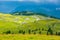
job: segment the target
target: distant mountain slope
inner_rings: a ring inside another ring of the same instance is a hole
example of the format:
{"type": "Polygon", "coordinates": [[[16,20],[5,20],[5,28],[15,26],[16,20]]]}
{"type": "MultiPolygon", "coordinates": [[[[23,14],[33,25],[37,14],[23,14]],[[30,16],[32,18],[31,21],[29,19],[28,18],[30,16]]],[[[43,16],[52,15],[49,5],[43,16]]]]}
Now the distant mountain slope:
{"type": "Polygon", "coordinates": [[[42,13],[38,13],[30,11],[23,11],[19,12],[21,11],[17,11],[10,14],[15,15],[23,15],[27,16],[32,15],[38,15],[48,17],[58,19],[60,19],[60,18],[54,17],[55,16],[50,16],[46,14],[42,13]]]}
{"type": "MultiPolygon", "coordinates": [[[[28,14],[20,15],[19,13],[15,13],[11,15],[12,14],[6,14],[0,13],[0,20],[12,22],[21,23],[27,23],[36,21],[41,20],[45,20],[54,19],[52,18],[40,15],[38,15],[32,14],[34,15],[28,14]],[[28,15],[30,16],[25,16],[28,15]]],[[[25,13],[24,11],[23,13],[25,13]]],[[[30,13],[29,11],[28,13],[30,13]]],[[[31,11],[31,13],[32,13],[32,12],[31,11]]]]}

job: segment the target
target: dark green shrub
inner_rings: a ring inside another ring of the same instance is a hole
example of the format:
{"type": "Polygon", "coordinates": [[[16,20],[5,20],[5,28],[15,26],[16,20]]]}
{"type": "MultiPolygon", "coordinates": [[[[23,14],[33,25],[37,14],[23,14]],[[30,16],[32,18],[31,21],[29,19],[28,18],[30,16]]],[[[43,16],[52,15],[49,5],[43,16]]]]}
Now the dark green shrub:
{"type": "Polygon", "coordinates": [[[11,34],[11,31],[9,30],[5,32],[2,33],[7,34],[11,34]]]}
{"type": "Polygon", "coordinates": [[[36,32],[35,30],[33,34],[36,34],[36,32]]]}
{"type": "Polygon", "coordinates": [[[28,33],[31,34],[31,30],[29,28],[28,33]]]}
{"type": "Polygon", "coordinates": [[[39,31],[39,34],[41,34],[41,31],[39,31]]]}
{"type": "Polygon", "coordinates": [[[52,30],[49,26],[49,29],[47,31],[47,35],[50,33],[52,36],[53,32],[52,30]]]}
{"type": "Polygon", "coordinates": [[[56,34],[57,36],[57,31],[56,34]]]}
{"type": "Polygon", "coordinates": [[[25,34],[25,31],[23,31],[22,34],[25,34]]]}
{"type": "Polygon", "coordinates": [[[19,30],[19,33],[23,33],[23,31],[21,30],[19,30]]]}
{"type": "Polygon", "coordinates": [[[44,28],[42,28],[42,31],[44,31],[44,28]]]}
{"type": "Polygon", "coordinates": [[[37,30],[32,30],[32,33],[35,34],[36,34],[37,30]]]}
{"type": "Polygon", "coordinates": [[[60,36],[60,32],[59,32],[56,34],[60,36]]]}

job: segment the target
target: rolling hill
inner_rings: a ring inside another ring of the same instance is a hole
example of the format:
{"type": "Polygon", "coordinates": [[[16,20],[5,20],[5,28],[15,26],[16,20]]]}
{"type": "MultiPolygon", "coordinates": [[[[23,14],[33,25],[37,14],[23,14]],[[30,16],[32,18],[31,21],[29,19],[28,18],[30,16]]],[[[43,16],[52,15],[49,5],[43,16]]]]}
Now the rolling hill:
{"type": "Polygon", "coordinates": [[[21,15],[17,14],[19,15],[13,14],[15,15],[7,14],[0,13],[0,33],[7,34],[11,33],[15,34],[16,33],[20,33],[24,34],[24,33],[26,34],[30,33],[29,30],[31,31],[32,34],[39,34],[37,33],[41,34],[39,33],[43,34],[47,34],[48,29],[49,29],[50,27],[53,32],[53,34],[56,34],[56,31],[58,35],[60,29],[59,25],[60,27],[59,23],[60,25],[60,20],[58,19],[56,19],[44,16],[40,15],[31,15],[27,16],[25,15],[21,15]],[[53,30],[53,28],[54,28],[54,29],[53,30]],[[21,33],[21,31],[22,31],[22,32],[21,33]]]}

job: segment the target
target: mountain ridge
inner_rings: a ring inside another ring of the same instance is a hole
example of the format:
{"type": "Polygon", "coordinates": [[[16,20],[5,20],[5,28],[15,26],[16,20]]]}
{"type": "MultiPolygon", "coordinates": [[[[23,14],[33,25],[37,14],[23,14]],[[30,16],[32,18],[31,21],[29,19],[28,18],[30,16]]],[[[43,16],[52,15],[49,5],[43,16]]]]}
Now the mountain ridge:
{"type": "Polygon", "coordinates": [[[17,12],[10,13],[13,15],[23,15],[27,16],[32,15],[41,15],[47,17],[58,19],[60,19],[60,18],[59,18],[52,16],[47,15],[42,13],[38,13],[29,11],[20,11],[22,12],[17,11],[17,12]]]}

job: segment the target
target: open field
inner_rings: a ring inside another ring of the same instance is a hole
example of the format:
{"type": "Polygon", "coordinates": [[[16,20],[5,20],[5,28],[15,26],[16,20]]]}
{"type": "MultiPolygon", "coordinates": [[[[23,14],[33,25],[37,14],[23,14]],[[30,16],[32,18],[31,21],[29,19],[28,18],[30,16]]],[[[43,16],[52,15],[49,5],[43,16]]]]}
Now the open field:
{"type": "Polygon", "coordinates": [[[20,33],[21,35],[21,33],[26,34],[31,34],[29,33],[34,34],[47,34],[48,29],[50,28],[53,32],[53,34],[56,34],[56,32],[60,32],[60,26],[59,28],[60,24],[60,20],[52,18],[42,16],[38,15],[24,16],[18,15],[20,16],[8,14],[4,14],[0,13],[0,34],[16,34],[20,33]]]}
{"type": "Polygon", "coordinates": [[[29,16],[20,16],[22,15],[19,16],[7,14],[0,14],[0,40],[60,40],[60,35],[59,37],[60,33],[60,20],[58,19],[51,18],[37,15],[29,16]],[[49,33],[49,34],[46,33],[50,32],[49,33]],[[37,34],[38,34],[38,35],[37,36],[37,34]],[[52,35],[49,35],[50,34],[52,35]],[[58,35],[58,36],[57,37],[57,35],[58,35]]]}
{"type": "Polygon", "coordinates": [[[48,35],[34,35],[32,34],[30,35],[26,34],[28,35],[16,34],[7,34],[9,35],[3,34],[5,35],[1,34],[3,35],[0,34],[0,40],[60,40],[60,36],[48,35]]]}

